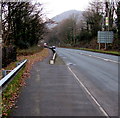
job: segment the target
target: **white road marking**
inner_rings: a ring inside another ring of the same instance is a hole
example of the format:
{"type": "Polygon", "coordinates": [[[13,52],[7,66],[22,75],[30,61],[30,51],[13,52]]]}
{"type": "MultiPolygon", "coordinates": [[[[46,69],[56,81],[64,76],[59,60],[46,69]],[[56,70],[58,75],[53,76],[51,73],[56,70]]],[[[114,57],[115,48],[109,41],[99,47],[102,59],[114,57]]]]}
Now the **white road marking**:
{"type": "Polygon", "coordinates": [[[91,56],[93,55],[88,55],[91,56]]]}
{"type": "Polygon", "coordinates": [[[73,74],[76,79],[84,89],[87,93],[89,95],[99,108],[102,113],[108,118],[110,118],[106,111],[104,109],[99,103],[96,99],[90,92],[86,87],[79,79],[76,75],[71,69],[68,65],[68,68],[72,74],[73,74]]]}
{"type": "Polygon", "coordinates": [[[67,66],[72,65],[72,63],[68,63],[66,64],[67,66]]]}
{"type": "Polygon", "coordinates": [[[79,53],[79,54],[92,57],[100,59],[106,61],[117,63],[120,63],[120,62],[109,59],[96,56],[87,54],[79,53]]]}
{"type": "Polygon", "coordinates": [[[66,64],[67,66],[72,65],[76,66],[76,64],[70,63],[70,62],[66,64]]]}
{"type": "Polygon", "coordinates": [[[109,59],[104,59],[105,61],[109,61],[109,59]]]}

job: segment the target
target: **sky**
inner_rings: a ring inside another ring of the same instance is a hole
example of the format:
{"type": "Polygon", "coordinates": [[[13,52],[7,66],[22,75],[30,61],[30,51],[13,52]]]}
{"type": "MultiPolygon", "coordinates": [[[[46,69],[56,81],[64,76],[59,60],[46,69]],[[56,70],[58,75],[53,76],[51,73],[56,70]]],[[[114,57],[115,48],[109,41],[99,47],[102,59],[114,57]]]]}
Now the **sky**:
{"type": "Polygon", "coordinates": [[[47,17],[50,18],[51,18],[63,12],[70,10],[79,10],[83,11],[88,7],[89,3],[91,0],[37,0],[37,2],[39,2],[43,4],[44,12],[45,12],[47,17]]]}

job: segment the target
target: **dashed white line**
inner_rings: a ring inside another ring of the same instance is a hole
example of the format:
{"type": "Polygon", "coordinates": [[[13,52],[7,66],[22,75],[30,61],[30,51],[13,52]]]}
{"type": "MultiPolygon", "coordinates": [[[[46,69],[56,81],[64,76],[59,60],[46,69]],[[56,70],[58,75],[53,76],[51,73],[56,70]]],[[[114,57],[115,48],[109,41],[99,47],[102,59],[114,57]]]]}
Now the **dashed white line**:
{"type": "Polygon", "coordinates": [[[99,108],[100,111],[108,118],[110,118],[106,111],[104,109],[99,103],[96,99],[90,92],[86,87],[79,79],[76,75],[71,69],[68,65],[68,68],[72,74],[73,74],[76,79],[84,89],[87,93],[89,95],[99,108]]]}
{"type": "Polygon", "coordinates": [[[91,56],[93,55],[88,55],[91,56]]]}
{"type": "Polygon", "coordinates": [[[109,61],[109,59],[104,59],[105,61],[109,61]]]}
{"type": "Polygon", "coordinates": [[[68,66],[72,65],[76,66],[76,64],[70,63],[65,64],[68,66]]]}
{"type": "Polygon", "coordinates": [[[79,54],[92,57],[100,59],[106,61],[117,63],[118,63],[120,62],[109,59],[96,56],[87,54],[79,53],[79,54]]]}

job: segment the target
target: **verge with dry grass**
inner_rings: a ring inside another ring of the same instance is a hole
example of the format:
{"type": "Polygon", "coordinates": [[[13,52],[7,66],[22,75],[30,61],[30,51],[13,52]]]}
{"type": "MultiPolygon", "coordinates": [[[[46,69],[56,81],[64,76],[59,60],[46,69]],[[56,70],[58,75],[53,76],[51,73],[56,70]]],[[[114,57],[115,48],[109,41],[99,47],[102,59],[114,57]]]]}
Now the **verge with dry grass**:
{"type": "MultiPolygon", "coordinates": [[[[2,115],[4,118],[8,116],[11,111],[11,110],[13,107],[17,108],[17,106],[15,106],[16,101],[18,98],[20,93],[21,87],[26,85],[25,81],[30,75],[30,71],[34,63],[37,63],[35,62],[41,61],[49,55],[48,49],[43,49],[43,50],[38,52],[31,55],[23,56],[22,55],[17,57],[17,60],[18,62],[22,60],[26,59],[28,60],[25,67],[21,70],[20,71],[16,76],[10,83],[7,87],[2,93],[2,115]]],[[[8,69],[13,69],[15,67],[15,63],[16,62],[12,63],[7,67],[5,68],[8,69]]]]}

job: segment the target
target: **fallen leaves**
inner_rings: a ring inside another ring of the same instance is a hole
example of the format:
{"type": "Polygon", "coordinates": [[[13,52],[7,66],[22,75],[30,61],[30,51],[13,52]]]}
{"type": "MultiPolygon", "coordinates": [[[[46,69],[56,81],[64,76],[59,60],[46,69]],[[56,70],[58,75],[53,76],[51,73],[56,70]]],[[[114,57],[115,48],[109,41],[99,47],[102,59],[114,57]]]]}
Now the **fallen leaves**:
{"type": "Polygon", "coordinates": [[[12,85],[12,83],[9,89],[10,90],[5,90],[8,92],[6,93],[3,92],[2,97],[3,95],[2,100],[2,113],[3,117],[4,117],[8,116],[12,108],[15,107],[13,108],[18,108],[18,106],[15,106],[16,101],[18,98],[20,94],[20,89],[21,87],[26,85],[25,81],[30,75],[30,71],[34,63],[37,63],[35,62],[41,61],[49,55],[48,49],[43,49],[42,51],[32,55],[28,56],[18,56],[17,59],[19,61],[26,59],[28,59],[28,60],[24,69],[24,71],[18,80],[12,85]]]}

